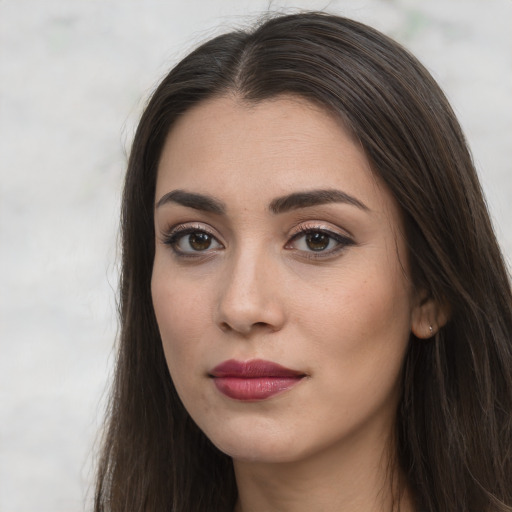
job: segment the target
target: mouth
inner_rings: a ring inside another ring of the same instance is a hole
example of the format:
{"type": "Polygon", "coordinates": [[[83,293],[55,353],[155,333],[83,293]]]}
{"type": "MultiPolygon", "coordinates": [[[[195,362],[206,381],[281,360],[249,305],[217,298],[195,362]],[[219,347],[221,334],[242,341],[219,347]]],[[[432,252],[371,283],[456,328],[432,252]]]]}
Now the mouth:
{"type": "Polygon", "coordinates": [[[227,397],[241,401],[259,401],[267,399],[290,389],[301,381],[306,375],[305,373],[290,369],[269,361],[257,359],[243,362],[234,360],[226,361],[215,367],[209,374],[218,390],[227,397]]]}

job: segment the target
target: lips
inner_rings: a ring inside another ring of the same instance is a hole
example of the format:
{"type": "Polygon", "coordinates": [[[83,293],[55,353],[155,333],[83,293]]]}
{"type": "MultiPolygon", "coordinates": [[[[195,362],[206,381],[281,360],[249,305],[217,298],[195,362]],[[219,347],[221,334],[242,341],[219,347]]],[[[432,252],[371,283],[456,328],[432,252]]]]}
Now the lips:
{"type": "Polygon", "coordinates": [[[218,390],[229,398],[242,401],[257,401],[267,399],[290,389],[302,380],[306,375],[302,372],[290,369],[269,361],[255,359],[245,362],[233,360],[226,361],[215,367],[209,374],[218,390]]]}

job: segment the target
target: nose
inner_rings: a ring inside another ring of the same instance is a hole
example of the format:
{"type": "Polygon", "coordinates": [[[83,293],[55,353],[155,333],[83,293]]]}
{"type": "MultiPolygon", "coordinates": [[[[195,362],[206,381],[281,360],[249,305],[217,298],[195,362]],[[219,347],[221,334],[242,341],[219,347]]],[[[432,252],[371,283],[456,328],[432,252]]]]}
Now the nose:
{"type": "Polygon", "coordinates": [[[281,297],[277,264],[263,254],[248,250],[245,254],[241,253],[226,265],[219,289],[219,295],[215,320],[220,329],[226,332],[235,332],[244,336],[248,336],[255,331],[262,331],[272,332],[280,330],[285,322],[285,310],[283,301],[281,297]]]}

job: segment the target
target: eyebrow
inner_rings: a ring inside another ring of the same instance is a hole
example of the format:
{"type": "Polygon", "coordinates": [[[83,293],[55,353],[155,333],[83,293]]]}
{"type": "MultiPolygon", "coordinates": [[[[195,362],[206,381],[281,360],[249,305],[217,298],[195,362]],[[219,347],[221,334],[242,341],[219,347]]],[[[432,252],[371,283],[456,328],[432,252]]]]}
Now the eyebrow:
{"type": "MultiPolygon", "coordinates": [[[[332,203],[343,203],[355,206],[365,211],[370,210],[365,204],[356,198],[342,191],[335,189],[321,189],[309,191],[298,192],[279,197],[271,201],[268,209],[275,214],[279,214],[298,209],[332,203]]],[[[183,190],[175,190],[166,194],[159,199],[155,206],[157,208],[169,203],[175,203],[187,207],[223,216],[226,212],[226,205],[221,201],[210,196],[201,194],[188,192],[183,190]]]]}
{"type": "Polygon", "coordinates": [[[220,201],[210,196],[195,193],[187,192],[183,190],[175,190],[166,194],[159,199],[155,206],[157,208],[169,203],[176,203],[183,206],[215,214],[222,215],[226,213],[226,206],[220,201]]]}
{"type": "Polygon", "coordinates": [[[355,206],[365,211],[370,210],[367,206],[359,200],[352,196],[342,191],[335,189],[326,189],[324,190],[314,190],[294,193],[274,199],[270,204],[269,208],[272,213],[279,214],[287,212],[292,210],[320,205],[332,203],[343,203],[355,206]]]}

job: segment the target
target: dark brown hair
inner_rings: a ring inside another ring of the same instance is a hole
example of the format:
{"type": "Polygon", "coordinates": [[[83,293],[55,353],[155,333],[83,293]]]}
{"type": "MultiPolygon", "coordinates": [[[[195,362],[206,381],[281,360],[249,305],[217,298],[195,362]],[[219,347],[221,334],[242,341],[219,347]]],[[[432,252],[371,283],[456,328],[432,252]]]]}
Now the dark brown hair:
{"type": "Polygon", "coordinates": [[[237,497],[231,460],[215,448],[197,428],[179,400],[168,371],[152,305],[150,285],[154,252],[153,212],[157,166],[164,141],[177,118],[193,106],[213,96],[231,94],[253,103],[282,94],[298,95],[323,107],[340,119],[361,143],[375,173],[388,185],[404,216],[414,284],[450,310],[450,321],[429,341],[411,338],[403,369],[402,397],[396,419],[398,460],[421,509],[431,512],[512,511],[512,301],[510,283],[463,134],[443,93],[424,67],[402,47],[379,32],[355,21],[321,13],[303,13],[269,18],[250,31],[236,31],[208,41],[182,60],[159,84],[141,118],[130,155],[122,207],[122,261],[119,352],[97,482],[95,511],[231,512],[237,497]]]}

